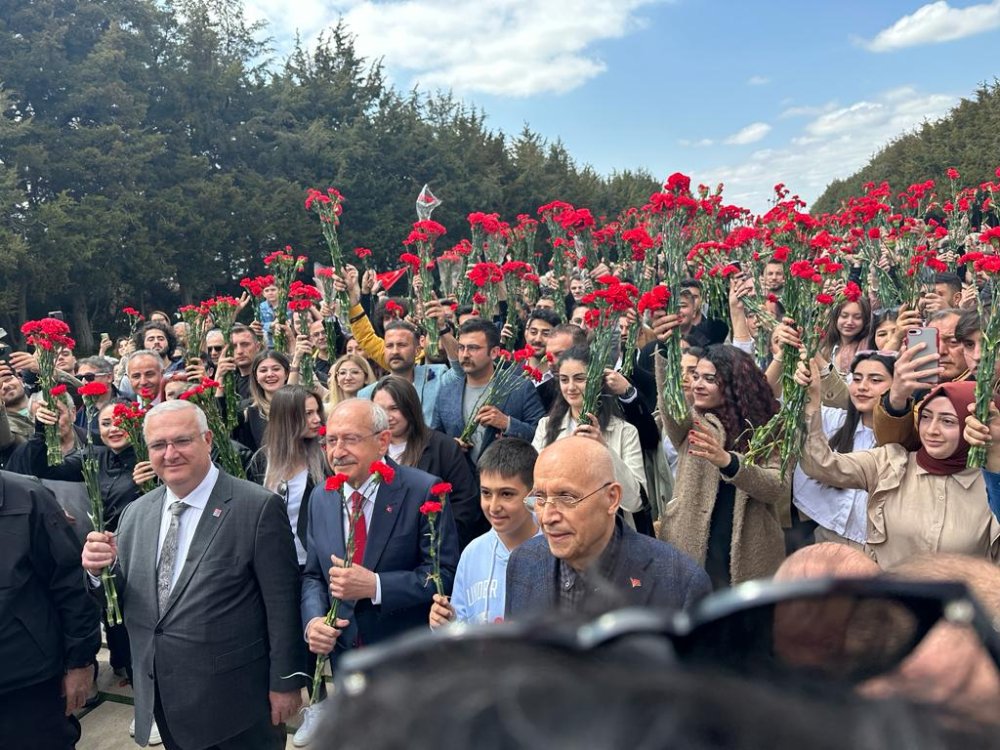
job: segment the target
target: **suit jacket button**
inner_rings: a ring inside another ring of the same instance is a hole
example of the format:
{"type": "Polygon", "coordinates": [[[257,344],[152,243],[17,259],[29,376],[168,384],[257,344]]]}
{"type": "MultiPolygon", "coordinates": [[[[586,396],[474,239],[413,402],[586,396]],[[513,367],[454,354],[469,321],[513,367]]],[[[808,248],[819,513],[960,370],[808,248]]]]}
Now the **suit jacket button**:
{"type": "Polygon", "coordinates": [[[162,635],[163,631],[162,627],[159,627],[155,628],[154,633],[156,635],[162,635]]]}
{"type": "Polygon", "coordinates": [[[359,643],[358,643],[357,639],[356,639],[352,641],[352,648],[356,648],[355,649],[359,647],[359,643]]]}
{"type": "Polygon", "coordinates": [[[154,680],[154,675],[152,672],[148,672],[147,675],[148,679],[152,680],[153,678],[154,680]]]}

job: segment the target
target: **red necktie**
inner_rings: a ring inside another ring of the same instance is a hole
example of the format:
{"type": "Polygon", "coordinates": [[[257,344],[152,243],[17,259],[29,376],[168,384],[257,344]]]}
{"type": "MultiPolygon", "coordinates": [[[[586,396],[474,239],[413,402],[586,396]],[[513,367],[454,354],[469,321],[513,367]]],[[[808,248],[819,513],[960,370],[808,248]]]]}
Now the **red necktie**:
{"type": "Polygon", "coordinates": [[[355,491],[351,496],[352,510],[352,517],[357,513],[357,520],[355,524],[353,540],[354,542],[354,551],[352,559],[352,564],[361,565],[364,555],[367,538],[367,527],[364,513],[361,509],[363,504],[364,498],[359,492],[355,491]]]}

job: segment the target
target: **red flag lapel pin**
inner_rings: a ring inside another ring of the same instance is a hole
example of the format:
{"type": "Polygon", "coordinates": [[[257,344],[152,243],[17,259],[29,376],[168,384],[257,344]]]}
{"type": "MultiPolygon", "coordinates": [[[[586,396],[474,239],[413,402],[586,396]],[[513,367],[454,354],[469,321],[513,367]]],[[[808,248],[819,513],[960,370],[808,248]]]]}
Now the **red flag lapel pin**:
{"type": "Polygon", "coordinates": [[[222,515],[222,509],[218,507],[216,507],[213,511],[213,517],[218,518],[222,515]]]}
{"type": "Polygon", "coordinates": [[[641,587],[641,580],[631,576],[629,580],[632,588],[637,588],[641,587]]]}

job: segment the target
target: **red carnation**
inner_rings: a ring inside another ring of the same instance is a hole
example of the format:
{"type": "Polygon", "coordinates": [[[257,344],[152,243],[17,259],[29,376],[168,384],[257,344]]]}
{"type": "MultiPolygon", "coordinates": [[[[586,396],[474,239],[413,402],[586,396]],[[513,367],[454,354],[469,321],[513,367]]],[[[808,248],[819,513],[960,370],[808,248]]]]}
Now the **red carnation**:
{"type": "Polygon", "coordinates": [[[372,250],[368,248],[360,247],[354,249],[354,253],[358,259],[363,259],[368,257],[372,255],[372,250]]]}
{"type": "Polygon", "coordinates": [[[446,482],[441,482],[432,486],[430,490],[430,496],[438,496],[450,494],[453,488],[451,484],[446,482]]]}
{"type": "Polygon", "coordinates": [[[369,468],[369,472],[372,476],[377,474],[380,478],[380,481],[386,484],[390,484],[394,480],[395,470],[382,461],[374,461],[369,468]]]}
{"type": "Polygon", "coordinates": [[[857,302],[862,295],[862,291],[856,283],[852,281],[847,284],[844,291],[844,295],[847,300],[851,302],[857,302]]]}
{"type": "Polygon", "coordinates": [[[335,475],[327,478],[325,484],[325,489],[328,491],[334,491],[339,492],[350,477],[343,473],[339,473],[335,475]]]}
{"type": "Polygon", "coordinates": [[[420,507],[419,510],[421,514],[426,515],[437,514],[441,512],[442,508],[442,504],[440,501],[428,500],[423,503],[420,507]]]}
{"type": "Polygon", "coordinates": [[[959,179],[960,175],[956,168],[951,167],[946,170],[947,177],[951,180],[955,180],[959,179]]]}
{"type": "Polygon", "coordinates": [[[834,298],[831,294],[821,293],[816,295],[816,300],[819,304],[826,305],[832,305],[834,302],[834,298]]]}
{"type": "Polygon", "coordinates": [[[53,387],[50,391],[50,396],[57,397],[61,396],[67,392],[67,386],[64,384],[60,384],[53,387]]]}
{"type": "Polygon", "coordinates": [[[107,394],[109,391],[108,387],[105,383],[97,381],[91,381],[93,382],[86,383],[78,388],[78,394],[82,397],[99,397],[107,394]]]}

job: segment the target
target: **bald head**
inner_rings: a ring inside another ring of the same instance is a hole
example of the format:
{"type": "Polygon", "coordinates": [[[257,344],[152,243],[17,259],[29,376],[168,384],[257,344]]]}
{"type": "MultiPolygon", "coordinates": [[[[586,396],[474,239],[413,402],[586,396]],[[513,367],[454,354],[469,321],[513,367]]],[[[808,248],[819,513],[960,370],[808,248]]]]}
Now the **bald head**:
{"type": "Polygon", "coordinates": [[[595,440],[583,437],[571,436],[553,442],[539,453],[538,463],[545,461],[560,469],[562,474],[579,478],[582,482],[599,484],[614,479],[614,465],[609,450],[595,440]]]}
{"type": "Polygon", "coordinates": [[[864,553],[847,545],[827,542],[808,546],[797,551],[786,559],[775,574],[774,580],[781,581],[832,577],[839,578],[853,578],[872,577],[881,573],[878,564],[864,553]]]}
{"type": "Polygon", "coordinates": [[[538,508],[537,517],[552,554],[578,571],[584,571],[595,562],[606,547],[614,531],[616,514],[621,498],[621,485],[615,481],[614,466],[608,449],[593,439],[581,437],[569,437],[554,442],[540,453],[535,465],[534,476],[536,493],[550,501],[538,508]]]}

